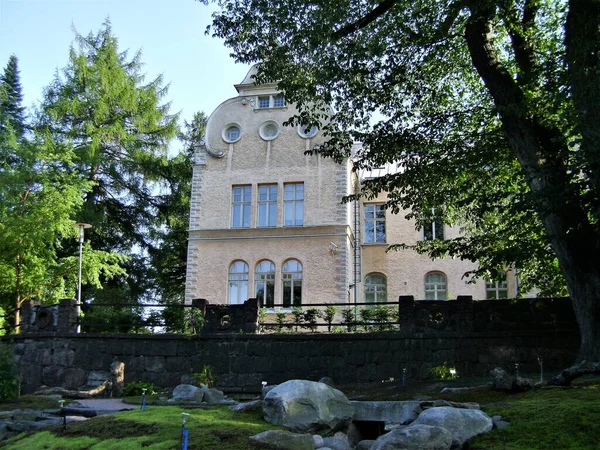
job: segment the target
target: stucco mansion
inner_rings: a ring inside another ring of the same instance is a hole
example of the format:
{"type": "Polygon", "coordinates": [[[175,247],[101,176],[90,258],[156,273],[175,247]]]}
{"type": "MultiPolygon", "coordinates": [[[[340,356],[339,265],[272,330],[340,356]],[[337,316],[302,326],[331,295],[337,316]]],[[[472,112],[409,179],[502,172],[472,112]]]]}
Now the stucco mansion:
{"type": "Polygon", "coordinates": [[[414,222],[405,218],[406,213],[392,214],[382,207],[387,199],[384,193],[374,200],[343,203],[342,198],[358,189],[362,178],[351,173],[349,160],[341,164],[319,155],[307,155],[306,151],[324,142],[317,127],[286,127],[282,125],[294,112],[294,105],[288,105],[274,84],[256,85],[253,81],[254,68],[236,87],[238,95],[223,102],[209,117],[203,142],[196,150],[194,160],[186,288],[186,302],[202,297],[214,304],[238,304],[256,296],[264,307],[285,307],[315,303],[351,304],[365,302],[395,301],[402,295],[412,295],[417,299],[447,300],[463,294],[477,299],[514,297],[516,286],[514,274],[509,271],[506,281],[469,283],[461,276],[473,267],[473,263],[450,258],[434,260],[410,250],[386,252],[388,245],[396,243],[413,244],[422,239],[456,237],[460,230],[437,222],[418,230],[414,222]]]}

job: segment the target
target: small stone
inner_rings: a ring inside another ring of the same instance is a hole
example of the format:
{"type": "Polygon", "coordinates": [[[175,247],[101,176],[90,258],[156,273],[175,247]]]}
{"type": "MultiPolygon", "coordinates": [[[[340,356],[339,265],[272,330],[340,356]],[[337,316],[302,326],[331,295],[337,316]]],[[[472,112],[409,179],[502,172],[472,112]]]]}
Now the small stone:
{"type": "Polygon", "coordinates": [[[500,420],[495,422],[494,423],[494,427],[499,430],[504,430],[510,427],[511,426],[510,423],[502,420],[500,420]]]}

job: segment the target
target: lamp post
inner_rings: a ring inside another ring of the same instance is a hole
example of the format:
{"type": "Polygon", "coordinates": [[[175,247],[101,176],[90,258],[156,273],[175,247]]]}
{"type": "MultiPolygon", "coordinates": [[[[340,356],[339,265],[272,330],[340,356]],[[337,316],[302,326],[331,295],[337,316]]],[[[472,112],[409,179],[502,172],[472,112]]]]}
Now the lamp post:
{"type": "MultiPolygon", "coordinates": [[[[92,228],[92,225],[85,223],[77,223],[72,225],[79,230],[79,258],[78,281],[78,292],[76,310],[77,320],[79,320],[80,313],[81,309],[81,296],[82,274],[82,251],[84,240],[84,230],[92,228]]],[[[78,334],[80,331],[80,326],[78,323],[76,331],[78,334]]]]}

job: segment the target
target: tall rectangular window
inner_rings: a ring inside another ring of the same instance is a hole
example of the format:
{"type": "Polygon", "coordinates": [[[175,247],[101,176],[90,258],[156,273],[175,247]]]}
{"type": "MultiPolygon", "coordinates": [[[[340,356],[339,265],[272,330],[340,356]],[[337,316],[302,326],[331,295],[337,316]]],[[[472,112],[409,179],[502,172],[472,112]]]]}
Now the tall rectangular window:
{"type": "Polygon", "coordinates": [[[364,236],[364,243],[386,243],[385,222],[385,209],[383,204],[366,204],[364,207],[364,227],[365,231],[364,236]]]}
{"type": "Polygon", "coordinates": [[[284,185],[284,226],[301,226],[305,223],[303,221],[304,207],[304,188],[303,183],[289,183],[284,185]]]}
{"type": "Polygon", "coordinates": [[[247,185],[247,186],[233,186],[232,207],[232,228],[250,228],[251,196],[251,186],[247,185]]]}
{"type": "Polygon", "coordinates": [[[264,96],[266,97],[258,97],[258,108],[262,109],[271,107],[270,106],[270,97],[268,96],[264,96]]]}
{"type": "Polygon", "coordinates": [[[258,190],[258,227],[273,227],[277,226],[277,185],[259,185],[258,190]]]}
{"type": "Polygon", "coordinates": [[[431,212],[432,212],[433,217],[432,221],[424,224],[423,231],[423,240],[444,239],[444,224],[441,220],[436,213],[435,208],[432,208],[431,212]]]}

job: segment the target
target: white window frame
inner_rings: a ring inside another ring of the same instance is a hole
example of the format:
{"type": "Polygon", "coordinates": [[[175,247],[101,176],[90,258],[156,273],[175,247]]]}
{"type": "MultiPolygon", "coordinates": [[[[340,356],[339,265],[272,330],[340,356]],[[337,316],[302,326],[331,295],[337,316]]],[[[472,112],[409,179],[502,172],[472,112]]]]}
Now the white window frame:
{"type": "Polygon", "coordinates": [[[257,263],[255,270],[255,295],[259,302],[259,306],[274,309],[275,295],[275,274],[276,270],[275,265],[271,260],[262,260],[257,263]],[[259,293],[259,287],[262,287],[262,293],[259,293]],[[270,300],[268,294],[271,291],[270,300]]]}
{"type": "Polygon", "coordinates": [[[282,304],[284,308],[290,308],[296,306],[301,306],[303,303],[302,299],[303,295],[303,267],[301,262],[295,259],[290,259],[285,262],[282,267],[282,304]],[[296,289],[300,289],[300,296],[299,301],[294,302],[294,292],[296,289]],[[289,298],[285,298],[287,293],[289,298]]]}
{"type": "Polygon", "coordinates": [[[442,220],[436,217],[436,213],[435,208],[431,209],[433,220],[424,224],[423,229],[423,241],[438,239],[444,240],[445,234],[444,224],[442,220]],[[427,236],[431,233],[431,237],[427,236]],[[430,233],[427,232],[430,231],[430,233]]]}
{"type": "Polygon", "coordinates": [[[368,204],[363,204],[363,212],[364,232],[363,243],[368,244],[373,244],[386,243],[386,212],[385,205],[380,203],[370,203],[368,204]],[[378,231],[378,227],[381,223],[383,227],[383,235],[382,237],[378,231]],[[370,233],[366,228],[371,228],[370,233]]]}
{"type": "Polygon", "coordinates": [[[257,227],[265,228],[278,226],[277,225],[278,188],[278,184],[258,184],[257,207],[257,227]],[[266,189],[266,197],[264,200],[260,198],[262,189],[266,189]],[[273,190],[275,187],[274,196],[272,196],[273,190]],[[264,209],[264,214],[262,214],[261,209],[264,209]],[[274,221],[270,220],[274,218],[274,221]]]}
{"type": "Polygon", "coordinates": [[[287,107],[287,104],[282,94],[266,94],[264,95],[258,95],[256,98],[256,108],[254,109],[262,110],[266,109],[283,108],[287,107]],[[264,101],[266,100],[268,102],[268,106],[263,106],[265,105],[264,101]],[[276,105],[279,101],[281,98],[281,105],[276,105]],[[264,104],[261,105],[261,100],[264,104]]]}
{"type": "Polygon", "coordinates": [[[305,125],[298,125],[297,128],[297,132],[300,137],[307,139],[309,139],[313,137],[318,133],[319,129],[317,126],[313,125],[313,126],[309,128],[305,125]]]}
{"type": "Polygon", "coordinates": [[[266,141],[271,141],[277,138],[280,132],[280,127],[279,125],[276,121],[271,120],[264,122],[259,128],[259,134],[261,138],[262,139],[266,141]],[[271,135],[267,134],[266,131],[269,126],[274,126],[275,128],[275,134],[271,135]]]}
{"type": "Polygon", "coordinates": [[[242,260],[236,260],[230,265],[228,273],[228,304],[243,304],[248,298],[249,268],[247,263],[242,260]]]}
{"type": "Polygon", "coordinates": [[[252,185],[238,185],[236,186],[232,186],[231,219],[231,228],[250,228],[251,224],[252,190],[252,185]],[[236,195],[241,195],[240,200],[236,200],[236,195]],[[242,194],[235,194],[239,189],[242,194]],[[244,220],[247,215],[247,222],[244,220]],[[236,226],[236,220],[238,224],[236,226]]]}
{"type": "Polygon", "coordinates": [[[364,287],[364,298],[365,303],[370,303],[387,302],[387,279],[384,274],[378,273],[370,273],[365,276],[364,287]],[[372,300],[368,299],[370,295],[374,296],[372,300]]]}
{"type": "Polygon", "coordinates": [[[230,144],[232,144],[240,140],[243,134],[242,128],[239,124],[235,123],[229,123],[223,128],[222,133],[222,139],[226,142],[230,144]],[[232,129],[236,127],[239,133],[237,137],[238,138],[231,138],[229,133],[231,129],[232,129]]]}
{"type": "Polygon", "coordinates": [[[506,273],[504,273],[502,279],[490,280],[486,280],[486,299],[490,300],[507,299],[508,297],[508,283],[506,273]]]}
{"type": "Polygon", "coordinates": [[[445,273],[440,271],[433,271],[426,274],[424,280],[425,300],[447,300],[448,294],[448,282],[447,277],[445,273]],[[436,280],[431,277],[435,277],[433,276],[440,277],[439,276],[443,277],[443,280],[436,280]]]}
{"type": "Polygon", "coordinates": [[[284,206],[283,225],[287,227],[296,226],[304,226],[304,183],[299,182],[297,183],[284,183],[284,206]],[[291,216],[291,223],[289,223],[287,218],[291,216]],[[292,188],[291,196],[288,188],[292,188]],[[301,190],[297,189],[301,186],[301,190]]]}

